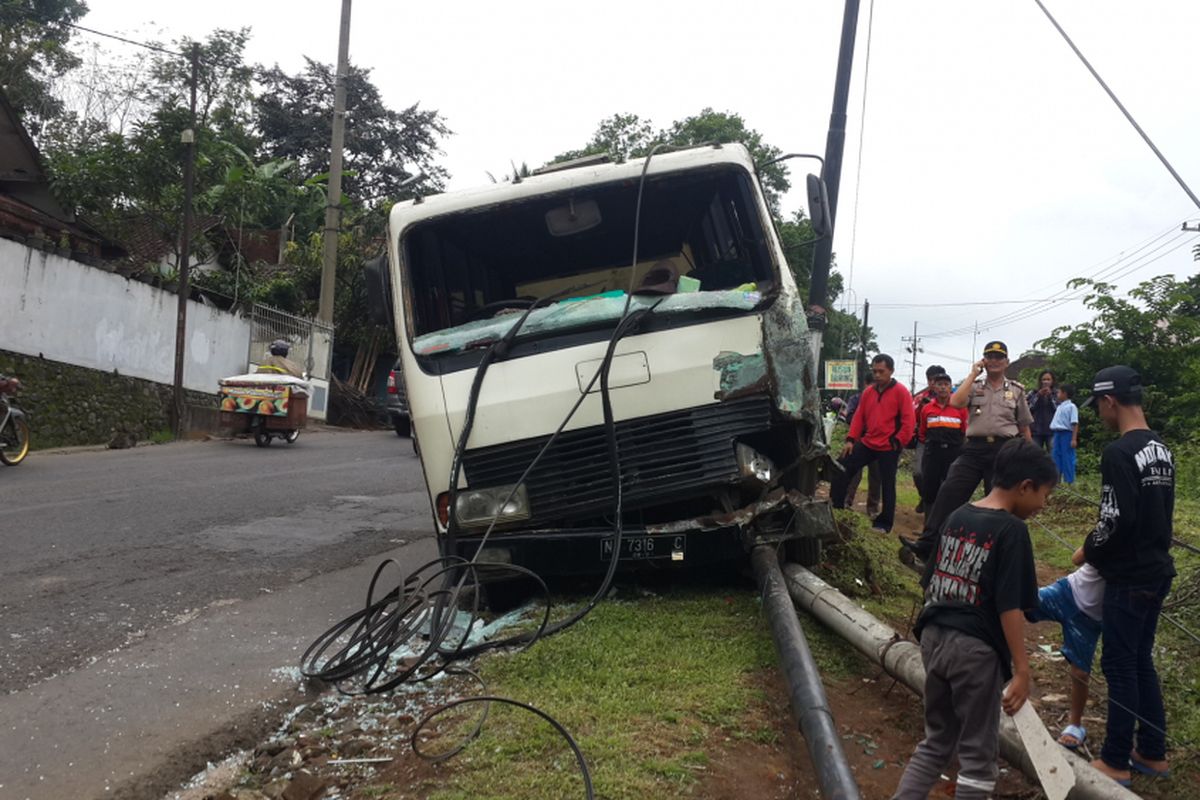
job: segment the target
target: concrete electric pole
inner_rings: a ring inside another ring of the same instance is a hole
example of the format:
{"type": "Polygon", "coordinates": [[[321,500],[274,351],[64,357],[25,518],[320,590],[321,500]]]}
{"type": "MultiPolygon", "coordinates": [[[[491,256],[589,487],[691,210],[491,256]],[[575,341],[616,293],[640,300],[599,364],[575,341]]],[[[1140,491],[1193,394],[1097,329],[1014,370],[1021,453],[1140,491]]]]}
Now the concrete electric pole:
{"type": "Polygon", "coordinates": [[[917,364],[917,354],[924,351],[919,345],[920,339],[917,333],[917,327],[918,323],[914,321],[913,335],[910,337],[902,337],[902,341],[907,342],[906,350],[911,354],[911,364],[912,370],[910,384],[910,392],[915,393],[916,372],[917,364]]]}
{"type": "Polygon", "coordinates": [[[318,315],[321,321],[333,325],[335,282],[340,214],[342,167],[346,97],[346,82],[348,78],[348,54],[351,12],[351,0],[342,0],[341,19],[335,85],[334,110],[332,125],[330,167],[324,230],[324,253],[318,315]]]}
{"type": "Polygon", "coordinates": [[[184,418],[185,408],[183,383],[186,347],[186,319],[187,305],[190,292],[189,268],[192,231],[196,122],[199,52],[198,44],[193,43],[189,56],[190,64],[190,105],[189,128],[182,132],[181,138],[186,147],[184,166],[184,202],[180,241],[178,298],[173,390],[173,431],[177,439],[184,435],[184,418]]]}

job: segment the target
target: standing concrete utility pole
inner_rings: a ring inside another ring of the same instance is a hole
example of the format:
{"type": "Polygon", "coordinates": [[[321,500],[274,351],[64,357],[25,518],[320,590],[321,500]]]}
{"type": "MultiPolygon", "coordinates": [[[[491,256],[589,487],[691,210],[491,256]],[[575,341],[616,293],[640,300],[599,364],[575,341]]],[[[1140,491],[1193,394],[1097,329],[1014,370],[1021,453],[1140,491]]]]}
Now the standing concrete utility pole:
{"type": "Polygon", "coordinates": [[[346,97],[346,83],[348,76],[348,54],[351,12],[351,0],[342,0],[337,70],[335,80],[335,93],[331,143],[330,167],[324,230],[324,254],[318,316],[322,321],[333,325],[336,265],[340,214],[342,167],[346,97]]]}
{"type": "Polygon", "coordinates": [[[183,385],[185,357],[187,304],[190,292],[189,269],[192,230],[193,226],[193,199],[199,50],[198,44],[193,43],[189,56],[191,68],[190,85],[190,107],[189,128],[182,132],[181,140],[186,146],[184,166],[184,203],[180,243],[178,300],[173,391],[173,430],[177,439],[184,435],[184,390],[183,385]]]}
{"type": "Polygon", "coordinates": [[[827,322],[825,305],[827,301],[829,272],[832,258],[832,232],[836,218],[846,127],[848,101],[859,7],[859,0],[846,0],[833,102],[822,174],[827,189],[830,212],[830,235],[819,239],[816,244],[810,282],[808,317],[809,329],[824,330],[827,322]]]}
{"type": "Polygon", "coordinates": [[[868,332],[869,306],[869,300],[864,300],[864,305],[860,344],[860,360],[857,372],[859,372],[858,382],[860,390],[866,387],[866,359],[868,332]]]}
{"type": "Polygon", "coordinates": [[[917,364],[917,354],[924,351],[919,346],[920,339],[917,333],[917,321],[914,321],[913,337],[902,337],[902,341],[910,343],[906,348],[911,354],[911,359],[912,373],[910,383],[910,392],[915,393],[916,372],[917,364]]]}

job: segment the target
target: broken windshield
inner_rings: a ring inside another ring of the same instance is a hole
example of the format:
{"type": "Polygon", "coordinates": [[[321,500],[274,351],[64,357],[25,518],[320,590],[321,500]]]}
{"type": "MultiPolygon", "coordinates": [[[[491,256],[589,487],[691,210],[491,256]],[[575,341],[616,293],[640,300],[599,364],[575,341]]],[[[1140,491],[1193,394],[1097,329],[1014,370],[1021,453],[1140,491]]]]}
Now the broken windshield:
{"type": "MultiPolygon", "coordinates": [[[[520,331],[522,337],[535,336],[558,330],[578,329],[615,321],[621,318],[626,308],[626,294],[619,291],[585,298],[574,298],[536,309],[530,313],[520,331]]],[[[458,352],[488,345],[502,338],[520,319],[521,314],[509,314],[499,318],[480,320],[418,337],[413,341],[413,350],[418,355],[458,352]]],[[[661,314],[722,309],[748,311],[754,309],[763,299],[758,291],[725,290],[719,291],[682,293],[668,296],[634,295],[629,305],[630,311],[654,306],[655,313],[661,314]]]]}
{"type": "Polygon", "coordinates": [[[628,180],[588,186],[434,218],[411,227],[401,240],[414,350],[419,355],[458,352],[486,345],[504,335],[536,299],[564,297],[532,312],[520,332],[523,338],[614,323],[624,311],[629,290],[633,290],[631,309],[658,304],[656,313],[704,316],[751,311],[775,291],[778,279],[769,244],[769,227],[760,213],[752,178],[741,168],[729,164],[649,176],[643,192],[637,263],[631,268],[638,181],[628,180]]]}

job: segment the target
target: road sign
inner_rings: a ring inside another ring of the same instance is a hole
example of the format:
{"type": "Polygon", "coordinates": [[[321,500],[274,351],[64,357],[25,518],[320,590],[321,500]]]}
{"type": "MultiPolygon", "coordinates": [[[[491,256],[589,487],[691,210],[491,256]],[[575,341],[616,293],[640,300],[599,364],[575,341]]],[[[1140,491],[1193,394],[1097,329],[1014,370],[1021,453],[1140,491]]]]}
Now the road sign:
{"type": "Polygon", "coordinates": [[[857,364],[856,360],[826,360],[825,365],[825,388],[829,390],[853,390],[858,388],[857,364]]]}

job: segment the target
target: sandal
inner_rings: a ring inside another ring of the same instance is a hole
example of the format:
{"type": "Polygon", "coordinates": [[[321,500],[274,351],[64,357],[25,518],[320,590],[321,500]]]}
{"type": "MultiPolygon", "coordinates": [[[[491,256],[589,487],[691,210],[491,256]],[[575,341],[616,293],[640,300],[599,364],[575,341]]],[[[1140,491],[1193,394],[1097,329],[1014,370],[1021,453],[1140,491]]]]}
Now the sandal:
{"type": "Polygon", "coordinates": [[[1131,778],[1124,778],[1119,776],[1121,771],[1110,766],[1101,759],[1090,761],[1091,766],[1102,774],[1106,776],[1122,787],[1129,788],[1133,785],[1131,778]]]}
{"type": "Polygon", "coordinates": [[[1164,770],[1159,770],[1152,767],[1138,758],[1136,751],[1130,761],[1132,771],[1144,775],[1156,778],[1167,778],[1171,776],[1171,771],[1169,767],[1164,770]]]}
{"type": "Polygon", "coordinates": [[[1072,724],[1066,726],[1062,731],[1057,741],[1061,745],[1069,751],[1075,752],[1086,743],[1087,735],[1086,729],[1081,726],[1072,724]],[[1074,741],[1063,741],[1068,739],[1074,741]]]}

